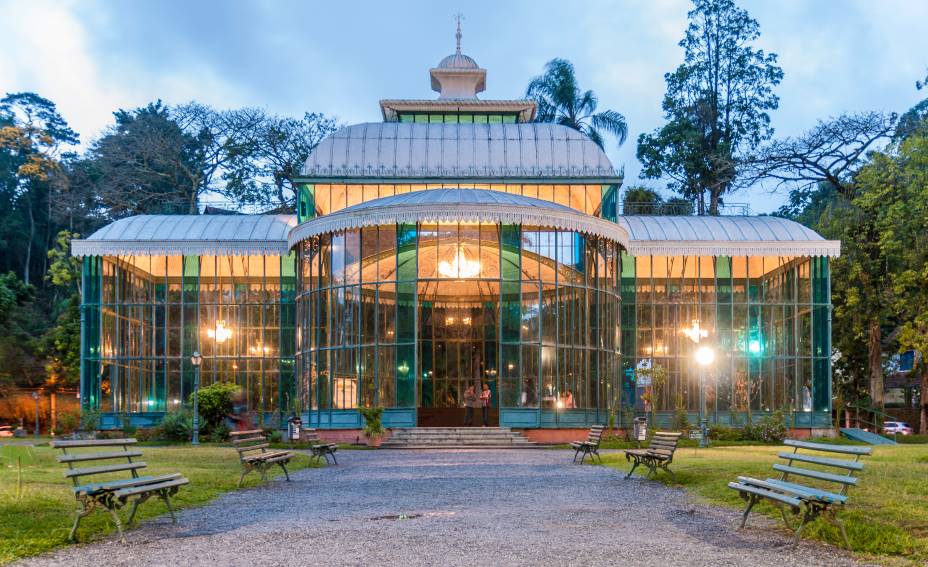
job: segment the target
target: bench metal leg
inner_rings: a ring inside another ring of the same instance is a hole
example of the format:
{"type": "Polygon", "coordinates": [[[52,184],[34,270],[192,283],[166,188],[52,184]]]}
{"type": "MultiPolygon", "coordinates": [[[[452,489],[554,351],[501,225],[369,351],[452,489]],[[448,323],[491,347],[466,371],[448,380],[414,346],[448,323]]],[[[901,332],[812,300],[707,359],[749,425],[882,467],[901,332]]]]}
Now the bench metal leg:
{"type": "Polygon", "coordinates": [[[78,527],[80,522],[83,517],[88,515],[92,512],[96,505],[94,500],[81,499],[81,508],[76,509],[75,519],[67,541],[74,541],[78,527]]]}
{"type": "Polygon", "coordinates": [[[741,523],[738,529],[744,529],[747,519],[753,507],[758,501],[758,497],[754,495],[750,495],[747,499],[748,503],[746,508],[743,513],[741,523]]]}
{"type": "Polygon", "coordinates": [[[127,522],[128,526],[132,524],[138,507],[141,502],[142,502],[142,498],[136,498],[133,502],[132,506],[127,522]]]}
{"type": "Polygon", "coordinates": [[[850,551],[851,547],[843,523],[839,520],[837,516],[837,512],[834,508],[830,508],[824,515],[827,520],[838,528],[840,532],[846,548],[850,551]]]}
{"type": "Polygon", "coordinates": [[[637,457],[633,457],[634,462],[632,466],[632,467],[628,473],[625,478],[627,479],[631,477],[635,469],[639,466],[640,462],[640,461],[637,457]]]}
{"type": "Polygon", "coordinates": [[[577,462],[577,458],[580,454],[580,449],[576,449],[575,451],[575,455],[573,459],[573,463],[575,463],[577,462]]]}
{"type": "Polygon", "coordinates": [[[107,508],[113,518],[115,524],[120,538],[123,543],[127,543],[123,530],[123,527],[121,521],[115,508],[107,508]]]}
{"type": "Polygon", "coordinates": [[[176,524],[177,522],[176,516],[170,501],[169,494],[165,491],[160,491],[159,496],[164,502],[169,512],[172,519],[172,524],[176,524]]]}
{"type": "Polygon", "coordinates": [[[284,472],[285,473],[286,481],[290,481],[289,475],[287,470],[283,462],[279,462],[277,463],[284,472]]]}
{"type": "Polygon", "coordinates": [[[327,452],[326,455],[326,461],[328,464],[328,456],[330,455],[334,464],[337,465],[337,460],[334,452],[327,452]]]}
{"type": "Polygon", "coordinates": [[[793,544],[794,548],[796,545],[797,547],[800,540],[802,532],[807,523],[814,518],[815,514],[812,509],[806,509],[804,513],[801,521],[798,527],[796,528],[795,533],[793,544]]]}

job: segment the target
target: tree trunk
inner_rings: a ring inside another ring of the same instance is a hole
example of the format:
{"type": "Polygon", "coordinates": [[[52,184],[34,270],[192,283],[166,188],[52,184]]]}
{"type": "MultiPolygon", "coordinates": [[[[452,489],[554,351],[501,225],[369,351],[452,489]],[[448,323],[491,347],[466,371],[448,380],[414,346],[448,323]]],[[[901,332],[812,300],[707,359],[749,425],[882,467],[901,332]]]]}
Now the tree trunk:
{"type": "Polygon", "coordinates": [[[928,366],[923,365],[922,368],[920,389],[921,393],[920,398],[921,405],[920,412],[920,433],[924,435],[928,434],[928,366]]]}
{"type": "Polygon", "coordinates": [[[35,226],[34,213],[32,209],[31,198],[27,203],[27,207],[29,222],[29,235],[27,243],[24,270],[24,275],[23,279],[26,284],[30,284],[30,273],[31,255],[35,232],[35,226]]]}
{"type": "Polygon", "coordinates": [[[868,363],[870,386],[870,395],[873,406],[882,411],[884,407],[883,376],[882,370],[881,347],[881,329],[878,320],[871,320],[869,324],[868,335],[868,363]]]}
{"type": "Polygon", "coordinates": [[[710,193],[710,201],[709,210],[708,214],[712,216],[717,216],[719,213],[719,195],[717,191],[711,190],[710,193]]]}

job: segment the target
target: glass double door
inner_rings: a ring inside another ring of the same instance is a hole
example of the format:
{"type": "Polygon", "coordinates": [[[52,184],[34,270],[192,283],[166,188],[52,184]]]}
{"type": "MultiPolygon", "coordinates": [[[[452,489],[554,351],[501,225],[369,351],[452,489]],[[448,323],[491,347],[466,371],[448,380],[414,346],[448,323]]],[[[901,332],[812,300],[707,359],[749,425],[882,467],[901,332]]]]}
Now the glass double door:
{"type": "MultiPolygon", "coordinates": [[[[478,395],[484,383],[488,385],[492,393],[491,404],[493,421],[495,426],[498,405],[497,380],[499,289],[498,282],[479,280],[439,280],[419,282],[418,336],[419,360],[418,388],[419,426],[457,426],[463,424],[465,403],[464,396],[468,387],[473,386],[478,395]]],[[[481,425],[480,410],[475,410],[474,425],[481,425]]]]}

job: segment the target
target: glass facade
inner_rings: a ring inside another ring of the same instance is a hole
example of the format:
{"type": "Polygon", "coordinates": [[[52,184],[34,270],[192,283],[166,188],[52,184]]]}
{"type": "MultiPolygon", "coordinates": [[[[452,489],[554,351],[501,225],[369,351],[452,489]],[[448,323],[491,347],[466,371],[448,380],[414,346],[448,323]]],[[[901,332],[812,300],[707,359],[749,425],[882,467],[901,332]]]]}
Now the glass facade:
{"type": "Polygon", "coordinates": [[[613,242],[572,232],[525,226],[469,223],[426,224],[372,227],[327,234],[304,241],[299,248],[300,284],[297,301],[300,331],[297,359],[303,405],[312,413],[368,406],[435,409],[461,407],[466,385],[488,383],[493,393],[493,407],[501,409],[501,420],[507,408],[539,413],[550,413],[556,422],[563,415],[584,423],[606,418],[619,366],[619,246],[613,242]]]}
{"type": "Polygon", "coordinates": [[[622,256],[622,302],[623,390],[639,411],[645,409],[642,395],[647,389],[635,382],[642,369],[659,367],[666,371],[666,386],[657,389],[656,409],[669,413],[681,408],[695,415],[700,409],[700,385],[705,385],[704,393],[710,421],[742,425],[752,415],[781,410],[793,417],[795,425],[818,426],[829,423],[831,408],[830,286],[827,258],[822,257],[622,256]],[[717,353],[714,362],[702,371],[695,361],[695,351],[707,346],[717,353]]]}
{"type": "Polygon", "coordinates": [[[398,114],[398,122],[427,123],[482,124],[497,124],[514,123],[518,122],[518,112],[504,113],[456,113],[402,112],[398,114]]]}
{"type": "Polygon", "coordinates": [[[175,409],[185,403],[193,387],[194,373],[189,357],[195,351],[202,353],[201,386],[219,381],[234,382],[242,387],[248,409],[273,422],[294,400],[295,291],[295,255],[282,256],[116,256],[84,258],[83,347],[83,401],[105,413],[134,414],[157,414],[175,409]]]}
{"type": "Polygon", "coordinates": [[[299,222],[315,217],[329,214],[354,205],[380,198],[417,191],[446,188],[470,188],[491,190],[511,193],[557,203],[586,214],[615,220],[615,201],[618,187],[614,185],[582,184],[566,184],[433,183],[425,184],[308,184],[301,186],[298,212],[299,222]]]}

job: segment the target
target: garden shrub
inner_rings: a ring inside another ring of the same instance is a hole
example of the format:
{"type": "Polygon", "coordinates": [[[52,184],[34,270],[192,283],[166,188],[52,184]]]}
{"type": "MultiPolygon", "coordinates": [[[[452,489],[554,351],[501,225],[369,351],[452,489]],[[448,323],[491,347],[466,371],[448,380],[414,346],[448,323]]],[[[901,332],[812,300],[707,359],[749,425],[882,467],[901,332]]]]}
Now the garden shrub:
{"type": "Polygon", "coordinates": [[[81,414],[77,411],[66,411],[59,414],[57,420],[58,429],[55,434],[70,433],[79,428],[81,421],[81,414]]]}
{"type": "Polygon", "coordinates": [[[775,411],[770,415],[764,417],[755,423],[746,425],[743,431],[744,440],[760,441],[766,443],[778,443],[783,441],[788,435],[788,429],[786,425],[785,417],[781,411],[775,411]]]}
{"type": "Polygon", "coordinates": [[[717,425],[709,428],[708,436],[713,441],[739,441],[743,439],[743,433],[741,429],[717,425]]]}
{"type": "Polygon", "coordinates": [[[157,435],[162,439],[170,441],[186,441],[190,439],[192,434],[192,413],[187,409],[181,409],[166,414],[163,418],[158,430],[157,435]]]}
{"type": "Polygon", "coordinates": [[[687,410],[685,408],[682,394],[677,394],[675,397],[675,410],[673,418],[672,426],[675,431],[686,433],[691,429],[691,424],[689,423],[687,410]]]}
{"type": "Polygon", "coordinates": [[[276,429],[271,431],[267,434],[267,438],[269,442],[274,443],[281,443],[283,440],[283,435],[282,431],[276,429]]]}
{"type": "Polygon", "coordinates": [[[82,410],[80,418],[80,430],[84,432],[92,432],[98,430],[100,425],[100,415],[99,411],[86,408],[82,410]]]}
{"type": "Polygon", "coordinates": [[[228,441],[230,430],[228,426],[225,422],[221,422],[212,428],[208,437],[208,441],[218,443],[228,441]]]}
{"type": "MultiPolygon", "coordinates": [[[[198,408],[201,420],[205,423],[207,430],[212,431],[221,424],[226,417],[232,412],[235,395],[241,390],[235,383],[229,383],[218,382],[198,390],[198,408]]],[[[190,401],[192,406],[193,399],[191,394],[190,401]]]]}

